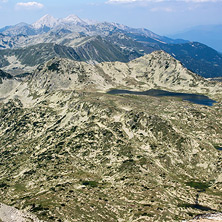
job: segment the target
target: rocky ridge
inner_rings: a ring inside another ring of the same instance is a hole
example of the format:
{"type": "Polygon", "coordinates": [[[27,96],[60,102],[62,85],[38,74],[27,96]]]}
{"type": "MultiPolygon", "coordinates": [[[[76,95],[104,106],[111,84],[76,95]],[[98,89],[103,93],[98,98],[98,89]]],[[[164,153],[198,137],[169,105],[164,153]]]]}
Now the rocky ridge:
{"type": "Polygon", "coordinates": [[[157,51],[152,53],[129,62],[130,63],[112,62],[105,62],[93,65],[82,62],[77,62],[64,59],[59,59],[51,60],[43,66],[40,66],[34,73],[30,85],[39,90],[47,88],[48,92],[54,89],[88,89],[92,88],[103,92],[111,88],[126,88],[140,90],[145,90],[158,87],[170,90],[189,92],[217,94],[221,92],[221,84],[214,81],[209,81],[195,74],[183,67],[181,63],[163,51],[157,51]]]}
{"type": "MultiPolygon", "coordinates": [[[[0,50],[0,67],[6,71],[14,75],[19,74],[26,72],[31,72],[35,69],[37,65],[43,64],[49,60],[53,58],[64,58],[71,59],[75,61],[84,61],[91,64],[95,64],[99,62],[108,61],[116,61],[127,62],[144,54],[130,49],[123,49],[119,46],[112,44],[110,40],[103,39],[99,36],[87,37],[81,37],[75,38],[73,34],[66,35],[66,39],[63,39],[63,33],[61,39],[55,32],[53,35],[55,38],[44,36],[43,38],[39,37],[37,39],[36,45],[29,45],[28,41],[22,44],[28,45],[24,48],[10,49],[0,50]],[[45,42],[47,43],[40,43],[45,42]]],[[[34,39],[31,40],[35,41],[34,39]]]]}
{"type": "Polygon", "coordinates": [[[61,59],[55,58],[40,66],[33,72],[32,76],[26,77],[29,79],[25,81],[20,78],[5,78],[2,84],[0,84],[0,98],[12,98],[17,97],[23,100],[27,99],[25,95],[30,93],[35,94],[42,94],[59,90],[76,90],[95,91],[106,92],[110,89],[114,88],[146,91],[153,88],[157,89],[161,88],[166,90],[193,93],[199,93],[213,95],[221,94],[221,82],[210,81],[199,76],[184,68],[180,62],[176,60],[168,54],[162,51],[157,51],[134,60],[128,63],[114,62],[107,62],[99,63],[95,65],[66,59],[61,59]]]}

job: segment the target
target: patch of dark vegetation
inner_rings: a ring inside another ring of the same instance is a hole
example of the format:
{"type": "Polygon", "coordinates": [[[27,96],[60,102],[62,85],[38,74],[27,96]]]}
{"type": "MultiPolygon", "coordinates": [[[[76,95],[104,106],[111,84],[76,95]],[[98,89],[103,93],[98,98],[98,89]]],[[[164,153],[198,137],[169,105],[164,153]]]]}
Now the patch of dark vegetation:
{"type": "Polygon", "coordinates": [[[186,213],[191,217],[195,216],[194,215],[194,213],[190,212],[186,213]]]}
{"type": "Polygon", "coordinates": [[[33,204],[31,211],[34,212],[36,212],[48,210],[50,209],[46,207],[44,207],[40,204],[35,205],[37,204],[33,204]]]}
{"type": "Polygon", "coordinates": [[[33,73],[26,72],[24,73],[22,73],[15,76],[18,78],[23,78],[29,76],[33,75],[31,74],[33,73]]]}
{"type": "Polygon", "coordinates": [[[0,190],[1,188],[5,188],[9,187],[9,185],[3,182],[0,182],[0,190]]]}
{"type": "Polygon", "coordinates": [[[24,175],[31,175],[36,173],[36,170],[31,170],[24,172],[24,175]]]}
{"type": "Polygon", "coordinates": [[[209,183],[205,183],[201,182],[189,181],[191,182],[187,182],[186,185],[199,190],[202,191],[204,191],[211,186],[210,185],[209,183]]]}
{"type": "Polygon", "coordinates": [[[131,163],[135,161],[133,159],[129,159],[122,162],[125,164],[126,163],[131,163]]]}
{"type": "Polygon", "coordinates": [[[5,71],[0,70],[0,79],[3,78],[11,79],[14,77],[8,73],[4,72],[5,71]]]}
{"type": "Polygon", "coordinates": [[[58,71],[59,69],[59,62],[54,62],[56,63],[52,63],[52,64],[48,66],[48,70],[51,71],[58,71]]]}
{"type": "Polygon", "coordinates": [[[84,181],[83,180],[82,185],[87,186],[94,187],[98,187],[99,183],[95,181],[84,181]]]}

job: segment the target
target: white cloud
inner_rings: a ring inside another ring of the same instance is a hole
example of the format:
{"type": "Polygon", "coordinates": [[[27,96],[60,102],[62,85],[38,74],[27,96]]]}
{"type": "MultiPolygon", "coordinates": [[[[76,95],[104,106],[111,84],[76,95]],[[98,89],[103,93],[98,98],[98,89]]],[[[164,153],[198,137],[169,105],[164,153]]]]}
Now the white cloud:
{"type": "Polygon", "coordinates": [[[152,8],[151,11],[154,12],[160,11],[167,12],[172,12],[175,10],[169,7],[155,7],[157,8],[152,8]]]}
{"type": "Polygon", "coordinates": [[[45,6],[43,4],[36,2],[20,2],[16,4],[16,8],[19,9],[29,9],[27,10],[34,9],[41,9],[45,6]]]}

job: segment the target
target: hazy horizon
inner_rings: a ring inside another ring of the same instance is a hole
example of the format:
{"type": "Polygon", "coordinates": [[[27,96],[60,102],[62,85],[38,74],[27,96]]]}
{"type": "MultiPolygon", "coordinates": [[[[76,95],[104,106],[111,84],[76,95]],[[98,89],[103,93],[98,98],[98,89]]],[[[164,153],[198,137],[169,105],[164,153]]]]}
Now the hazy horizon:
{"type": "Polygon", "coordinates": [[[202,25],[213,25],[222,24],[222,18],[220,14],[222,10],[222,0],[153,0],[96,0],[92,1],[86,0],[78,0],[74,2],[70,0],[65,0],[61,2],[57,0],[51,0],[45,1],[41,0],[34,2],[10,0],[0,0],[0,28],[9,25],[14,25],[21,22],[25,22],[31,24],[46,14],[49,14],[57,18],[67,17],[70,14],[74,14],[82,18],[96,20],[100,22],[106,21],[109,22],[115,22],[137,28],[146,28],[158,34],[165,35],[179,32],[192,27],[202,25]]]}

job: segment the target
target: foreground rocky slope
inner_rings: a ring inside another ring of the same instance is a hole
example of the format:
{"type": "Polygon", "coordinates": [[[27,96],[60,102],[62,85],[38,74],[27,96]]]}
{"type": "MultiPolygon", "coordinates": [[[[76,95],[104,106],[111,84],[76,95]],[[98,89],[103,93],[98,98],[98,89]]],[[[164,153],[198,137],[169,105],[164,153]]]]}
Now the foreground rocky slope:
{"type": "Polygon", "coordinates": [[[221,175],[221,151],[216,148],[222,144],[221,101],[213,107],[199,106],[171,99],[161,99],[139,96],[117,96],[100,93],[79,93],[71,91],[60,92],[47,95],[38,99],[34,107],[24,108],[20,101],[14,100],[2,105],[0,114],[1,122],[1,158],[0,201],[18,208],[29,210],[35,214],[41,219],[48,221],[174,221],[185,219],[204,212],[221,211],[222,180],[221,175]]]}
{"type": "MultiPolygon", "coordinates": [[[[0,202],[32,213],[37,216],[39,220],[48,221],[166,221],[179,221],[192,218],[199,214],[222,211],[222,176],[221,172],[222,160],[222,111],[221,87],[220,83],[210,82],[183,68],[179,62],[163,52],[156,52],[152,54],[133,61],[127,64],[121,63],[102,63],[95,66],[84,63],[67,60],[52,60],[37,69],[33,75],[24,80],[12,78],[19,83],[13,90],[4,95],[0,103],[0,202]],[[168,89],[184,91],[205,92],[219,102],[210,107],[197,105],[172,98],[157,98],[148,96],[130,95],[111,95],[104,93],[111,87],[122,87],[140,90],[163,86],[168,89]]],[[[9,79],[4,76],[3,86],[9,79]]]]}

